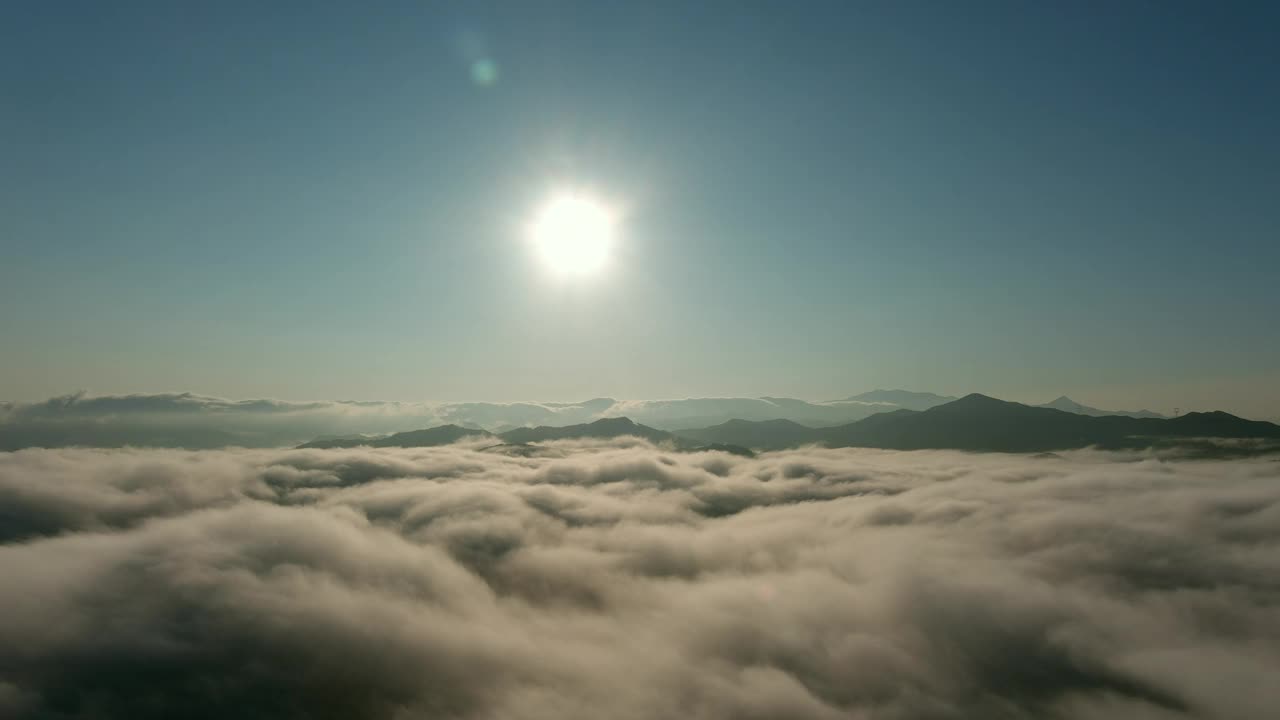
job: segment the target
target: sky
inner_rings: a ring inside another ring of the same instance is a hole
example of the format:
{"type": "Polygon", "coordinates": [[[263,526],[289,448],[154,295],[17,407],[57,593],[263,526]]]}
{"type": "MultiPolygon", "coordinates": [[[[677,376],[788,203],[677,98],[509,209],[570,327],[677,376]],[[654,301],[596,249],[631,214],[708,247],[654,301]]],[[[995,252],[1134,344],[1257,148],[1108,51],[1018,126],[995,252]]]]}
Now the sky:
{"type": "Polygon", "coordinates": [[[1063,393],[1102,408],[1220,408],[1260,417],[1280,417],[1280,241],[1279,7],[1271,3],[769,2],[272,3],[19,2],[0,5],[0,398],[27,401],[83,389],[101,393],[191,391],[227,397],[486,400],[782,395],[823,400],[885,386],[1043,402],[1063,393]],[[618,239],[604,271],[570,279],[547,272],[529,246],[528,224],[548,198],[564,188],[590,193],[618,213],[618,239]]]}

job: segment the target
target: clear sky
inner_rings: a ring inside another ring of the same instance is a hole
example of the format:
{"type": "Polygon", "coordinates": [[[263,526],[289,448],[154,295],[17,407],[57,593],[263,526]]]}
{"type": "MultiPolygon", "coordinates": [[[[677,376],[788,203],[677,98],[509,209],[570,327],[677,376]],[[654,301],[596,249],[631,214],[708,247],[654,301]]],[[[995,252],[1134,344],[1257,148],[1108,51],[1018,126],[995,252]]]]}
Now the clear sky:
{"type": "Polygon", "coordinates": [[[1086,2],[350,2],[18,2],[0,7],[0,399],[29,400],[83,388],[102,393],[186,390],[235,397],[485,400],[774,394],[825,400],[880,386],[1044,401],[1064,392],[1100,406],[1216,406],[1263,416],[1280,415],[1280,7],[1274,3],[1086,2]],[[620,212],[619,239],[605,271],[571,280],[550,276],[531,253],[525,228],[541,203],[560,187],[587,188],[620,212]]]}

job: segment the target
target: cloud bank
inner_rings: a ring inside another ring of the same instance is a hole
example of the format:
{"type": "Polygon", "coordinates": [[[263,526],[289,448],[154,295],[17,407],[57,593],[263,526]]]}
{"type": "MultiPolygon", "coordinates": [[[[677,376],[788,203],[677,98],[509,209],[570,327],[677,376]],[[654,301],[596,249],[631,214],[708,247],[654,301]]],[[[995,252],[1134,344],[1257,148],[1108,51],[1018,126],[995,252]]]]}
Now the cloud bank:
{"type": "Polygon", "coordinates": [[[709,718],[1263,718],[1280,705],[1280,541],[1280,464],[1273,461],[1171,462],[1153,455],[1079,452],[1040,456],[808,449],[743,458],[720,453],[669,454],[642,442],[554,443],[534,458],[494,454],[477,444],[402,450],[27,450],[0,455],[0,717],[29,718],[709,718]]]}

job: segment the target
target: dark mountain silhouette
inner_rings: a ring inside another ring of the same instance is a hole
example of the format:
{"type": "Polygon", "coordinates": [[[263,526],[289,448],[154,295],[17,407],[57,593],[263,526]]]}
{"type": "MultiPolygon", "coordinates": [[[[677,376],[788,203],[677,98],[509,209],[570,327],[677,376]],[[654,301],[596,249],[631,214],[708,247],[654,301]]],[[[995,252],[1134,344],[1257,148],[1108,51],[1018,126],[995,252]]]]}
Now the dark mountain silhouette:
{"type": "Polygon", "coordinates": [[[450,444],[467,437],[492,438],[495,444],[480,448],[480,451],[527,457],[539,456],[548,450],[536,444],[548,441],[584,438],[609,439],[628,436],[633,436],[655,443],[663,443],[681,452],[718,451],[752,458],[755,454],[751,449],[737,444],[712,442],[704,444],[695,443],[667,432],[636,423],[627,417],[602,419],[591,423],[564,427],[519,428],[497,435],[455,425],[448,425],[421,430],[409,431],[381,437],[359,436],[319,439],[300,445],[298,449],[323,449],[365,446],[374,447],[430,447],[450,444]]]}
{"type": "Polygon", "coordinates": [[[918,412],[901,411],[860,422],[821,431],[822,440],[829,446],[859,446],[898,449],[950,449],[1021,452],[1083,447],[1096,443],[1097,432],[1092,432],[1095,419],[1060,411],[1007,402],[979,394],[972,394],[958,400],[918,412]]]}
{"type": "Polygon", "coordinates": [[[376,442],[388,436],[385,435],[376,435],[357,434],[353,435],[336,435],[320,436],[308,442],[297,446],[298,449],[314,449],[343,448],[363,446],[372,446],[376,442]]]}
{"type": "Polygon", "coordinates": [[[863,396],[873,399],[818,402],[782,397],[701,397],[619,400],[601,397],[579,402],[443,403],[363,401],[286,401],[271,399],[236,400],[188,393],[168,393],[92,396],[84,392],[27,403],[0,401],[0,450],[77,445],[103,447],[138,446],[208,448],[231,446],[274,447],[331,441],[327,446],[364,445],[389,434],[450,424],[498,433],[524,427],[578,425],[609,417],[627,417],[648,427],[669,431],[703,428],[735,419],[752,420],[787,419],[811,427],[841,426],[876,413],[906,407],[919,410],[946,399],[929,394],[900,391],[878,391],[863,396]],[[907,407],[891,403],[893,398],[913,403],[907,407]]]}
{"type": "Polygon", "coordinates": [[[683,431],[678,434],[692,441],[701,443],[735,445],[764,450],[775,450],[798,446],[816,441],[816,429],[788,420],[768,420],[755,422],[735,419],[721,424],[705,428],[683,431]]]}
{"type": "Polygon", "coordinates": [[[451,444],[465,437],[473,436],[480,437],[496,437],[486,431],[451,424],[427,429],[402,432],[380,437],[357,436],[341,438],[319,439],[297,446],[301,449],[321,449],[365,446],[376,447],[430,447],[451,444]]]}
{"type": "Polygon", "coordinates": [[[727,453],[744,457],[754,458],[757,454],[749,448],[738,445],[719,443],[714,443],[706,445],[687,448],[688,452],[714,451],[727,453]]]}
{"type": "MultiPolygon", "coordinates": [[[[449,444],[469,436],[491,437],[497,442],[492,451],[510,454],[540,453],[535,443],[580,438],[608,439],[629,436],[667,445],[678,451],[715,450],[744,455],[756,450],[776,450],[816,443],[832,447],[869,447],[891,449],[954,449],[970,451],[1040,452],[1096,446],[1111,449],[1149,447],[1193,449],[1199,456],[1207,456],[1215,446],[1204,438],[1247,438],[1280,439],[1280,426],[1265,422],[1245,420],[1223,412],[1191,413],[1175,419],[1137,418],[1119,415],[1092,416],[1005,401],[980,394],[975,394],[921,411],[902,409],[878,414],[841,426],[814,428],[787,420],[746,421],[733,420],[713,426],[674,434],[636,423],[625,416],[571,426],[519,428],[497,435],[453,425],[393,434],[380,438],[358,437],[318,440],[301,447],[423,447],[449,444]]],[[[1250,446],[1236,444],[1231,452],[1249,452],[1250,446]]]]}
{"type": "Polygon", "coordinates": [[[451,424],[427,429],[396,433],[381,439],[375,443],[375,447],[426,447],[451,444],[466,437],[485,437],[490,438],[495,437],[486,431],[451,424]]]}
{"type": "MultiPolygon", "coordinates": [[[[496,451],[515,454],[542,451],[525,447],[532,443],[577,438],[607,439],[630,435],[680,451],[717,450],[742,454],[751,450],[774,450],[814,443],[835,447],[855,446],[895,449],[955,449],[975,451],[1038,452],[1094,446],[1110,449],[1144,447],[1179,450],[1198,457],[1269,452],[1280,445],[1280,425],[1247,420],[1222,412],[1189,413],[1177,418],[1143,417],[1115,414],[1082,414],[1099,411],[1061,397],[1055,404],[1083,412],[1009,402],[974,393],[960,399],[919,410],[904,409],[882,412],[843,425],[815,427],[784,419],[738,420],[672,433],[618,416],[570,426],[519,427],[500,434],[455,424],[383,435],[320,436],[300,448],[384,447],[426,447],[450,444],[467,437],[491,438],[496,451]]],[[[241,433],[212,432],[209,428],[178,422],[139,424],[110,419],[68,422],[39,418],[0,424],[0,450],[29,447],[146,445],[197,448],[262,445],[266,440],[251,426],[241,433]]],[[[874,402],[929,402],[941,396],[903,391],[876,391],[855,397],[879,398],[874,402]]],[[[784,408],[790,403],[776,398],[769,400],[784,408]]],[[[590,401],[598,407],[608,400],[590,401]]]]}
{"type": "Polygon", "coordinates": [[[580,438],[590,438],[607,439],[625,436],[634,436],[656,443],[677,441],[676,436],[671,433],[636,423],[625,417],[599,419],[590,423],[560,427],[542,426],[531,428],[517,428],[499,435],[507,444],[518,444],[580,438]]]}
{"type": "Polygon", "coordinates": [[[515,443],[500,443],[479,448],[480,452],[508,455],[514,457],[539,457],[547,455],[551,453],[549,449],[543,446],[533,444],[515,443]]]}
{"type": "Polygon", "coordinates": [[[1273,438],[1280,437],[1280,426],[1269,422],[1248,420],[1220,411],[1194,412],[1163,421],[1177,432],[1167,433],[1172,436],[1189,437],[1261,438],[1273,438]]]}
{"type": "Polygon", "coordinates": [[[1082,415],[1094,416],[1117,415],[1139,418],[1164,418],[1167,416],[1148,410],[1131,411],[1123,410],[1104,410],[1080,404],[1066,396],[1061,396],[1051,402],[1036,406],[1055,409],[1082,415]]]}
{"type": "Polygon", "coordinates": [[[1280,426],[1271,423],[1245,420],[1223,412],[1193,413],[1174,419],[1140,418],[1112,415],[1094,417],[1000,400],[979,394],[972,394],[958,400],[921,411],[901,410],[878,414],[856,422],[829,428],[806,428],[794,424],[782,425],[737,421],[685,434],[689,437],[764,449],[775,449],[808,443],[819,443],[833,447],[870,447],[892,449],[955,449],[972,451],[1039,452],[1095,446],[1111,449],[1177,445],[1186,440],[1206,438],[1280,438],[1280,426]],[[772,427],[785,428],[787,442],[772,440],[769,433],[772,427]]]}

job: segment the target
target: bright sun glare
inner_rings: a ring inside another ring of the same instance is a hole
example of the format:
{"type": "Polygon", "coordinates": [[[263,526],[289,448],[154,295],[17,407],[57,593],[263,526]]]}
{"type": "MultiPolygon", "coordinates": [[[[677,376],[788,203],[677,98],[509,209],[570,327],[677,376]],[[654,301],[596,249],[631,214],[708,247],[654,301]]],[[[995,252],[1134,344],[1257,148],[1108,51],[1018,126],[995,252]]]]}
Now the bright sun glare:
{"type": "Polygon", "coordinates": [[[555,271],[567,274],[588,274],[599,270],[607,261],[615,234],[615,219],[611,210],[594,199],[580,194],[564,193],[554,197],[537,213],[531,228],[531,239],[545,262],[555,271]]]}

